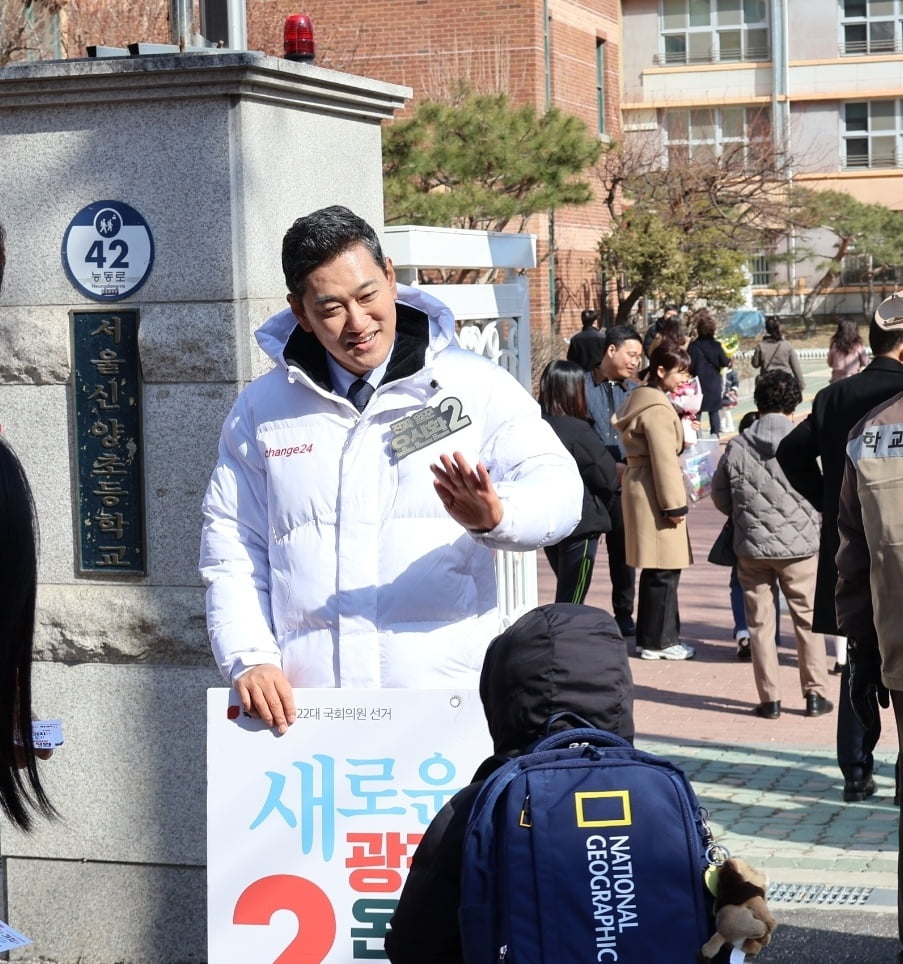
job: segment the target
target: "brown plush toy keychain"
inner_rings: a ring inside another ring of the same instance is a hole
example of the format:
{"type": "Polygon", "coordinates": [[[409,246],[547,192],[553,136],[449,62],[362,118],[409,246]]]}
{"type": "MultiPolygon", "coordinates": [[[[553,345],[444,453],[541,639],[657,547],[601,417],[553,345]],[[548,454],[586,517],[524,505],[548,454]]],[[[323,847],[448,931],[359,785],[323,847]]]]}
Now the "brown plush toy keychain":
{"type": "Polygon", "coordinates": [[[731,964],[741,964],[747,955],[754,955],[769,942],[777,924],[766,903],[766,876],[740,858],[729,858],[714,869],[707,883],[715,898],[716,932],[702,947],[699,954],[699,962],[711,961],[724,945],[732,945],[731,964]]]}

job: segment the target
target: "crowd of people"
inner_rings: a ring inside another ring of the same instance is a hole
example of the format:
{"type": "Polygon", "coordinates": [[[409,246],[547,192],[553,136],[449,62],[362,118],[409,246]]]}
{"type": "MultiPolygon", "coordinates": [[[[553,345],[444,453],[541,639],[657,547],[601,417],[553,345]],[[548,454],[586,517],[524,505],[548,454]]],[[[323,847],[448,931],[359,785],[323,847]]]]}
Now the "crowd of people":
{"type": "MultiPolygon", "coordinates": [[[[834,614],[836,516],[847,432],[866,411],[894,391],[899,369],[897,334],[873,323],[870,328],[871,365],[854,322],[844,318],[837,326],[827,357],[832,383],[814,398],[812,414],[795,425],[792,417],[806,386],[799,357],[776,316],[770,316],[750,361],[755,371],[755,411],[746,414],[734,441],[728,443],[714,480],[713,502],[731,518],[734,560],[729,585],[738,659],[751,661],[758,698],[753,711],[762,718],[779,719],[782,705],[776,679],[782,603],[788,608],[796,643],[806,716],[819,716],[835,709],[826,694],[826,645],[832,640],[835,654],[834,672],[841,675],[837,742],[838,764],[845,778],[844,800],[859,801],[874,793],[872,751],[880,734],[880,722],[865,730],[849,705],[846,638],[839,632],[834,614]],[[867,372],[867,380],[848,379],[860,371],[867,372]]],[[[717,337],[716,321],[704,307],[687,318],[675,305],[667,305],[642,335],[627,325],[596,332],[596,312],[584,312],[582,332],[572,340],[581,346],[567,355],[584,364],[587,419],[617,462],[618,484],[612,501],[619,524],[607,530],[613,609],[624,636],[636,636],[636,653],[644,659],[692,659],[695,649],[681,639],[677,587],[680,571],[691,563],[686,527],[687,506],[680,480],[679,454],[695,440],[702,412],[708,415],[710,437],[722,437],[719,406],[735,402],[737,379],[731,357],[717,337]],[[632,604],[635,569],[640,570],[634,627],[632,604]]]]}
{"type": "MultiPolygon", "coordinates": [[[[258,329],[257,340],[276,365],[241,393],[223,429],[219,458],[205,499],[201,559],[213,650],[224,676],[237,689],[247,710],[284,732],[295,717],[292,688],[303,685],[427,686],[475,679],[496,618],[492,551],[542,547],[556,580],[555,601],[581,604],[587,596],[603,536],[615,622],[643,660],[685,661],[696,649],[680,638],[679,579],[692,560],[687,482],[680,456],[702,434],[701,417],[707,415],[710,438],[718,439],[733,364],[707,308],[689,314],[669,304],[643,335],[627,324],[600,330],[598,312],[586,308],[564,358],[551,361],[540,376],[537,414],[510,378],[454,345],[454,318],[424,290],[399,286],[371,227],[345,209],[332,206],[298,220],[284,237],[283,256],[289,306],[258,329]],[[436,456],[433,436],[408,430],[420,408],[440,411],[456,403],[451,451],[436,456]],[[386,430],[404,472],[378,473],[381,501],[355,497],[381,464],[386,430]],[[302,442],[326,458],[328,469],[309,474],[302,460],[269,460],[269,454],[302,442]],[[466,622],[473,644],[462,656],[459,630],[466,622]],[[412,646],[414,633],[429,633],[430,648],[412,646]],[[297,577],[309,587],[303,598],[290,590],[297,577]],[[429,597],[428,611],[411,600],[429,597]]],[[[734,520],[735,565],[731,590],[739,657],[752,659],[759,717],[778,718],[781,702],[774,682],[781,593],[788,604],[798,646],[807,716],[833,710],[826,694],[824,636],[812,626],[820,507],[790,486],[776,455],[804,386],[800,363],[777,318],[770,316],[753,354],[759,418],[727,448],[716,477],[715,503],[734,520]]],[[[839,329],[835,342],[849,354],[856,342],[839,329]]]]}
{"type": "MultiPolygon", "coordinates": [[[[786,602],[794,632],[805,716],[818,716],[835,710],[827,695],[827,640],[834,640],[835,672],[842,676],[837,691],[836,749],[845,803],[863,802],[876,793],[874,750],[881,733],[880,707],[893,706],[899,745],[903,748],[903,676],[894,627],[899,618],[894,579],[903,571],[903,557],[892,504],[899,486],[898,455],[903,415],[903,296],[894,295],[882,302],[869,326],[870,360],[855,322],[842,318],[830,342],[826,360],[831,382],[815,395],[808,417],[793,421],[805,384],[799,357],[775,316],[766,319],[765,332],[753,353],[755,411],[746,414],[735,437],[727,443],[713,479],[712,501],[733,523],[732,611],[739,658],[750,660],[758,700],[752,709],[759,718],[777,720],[783,711],[778,669],[780,602],[786,602]]],[[[725,373],[731,358],[717,353],[709,318],[702,312],[696,338],[690,341],[688,374],[700,378],[707,366],[725,373]]],[[[669,330],[674,352],[686,348],[686,332],[672,306],[646,332],[645,349],[655,352],[669,330]]],[[[626,485],[621,493],[629,544],[638,506],[649,506],[648,493],[628,492],[626,485]]],[[[667,500],[654,503],[660,527],[669,524],[667,500]]],[[[651,562],[629,554],[629,562],[641,568],[640,585],[651,562]]],[[[629,408],[625,403],[613,424],[623,432],[629,408]]],[[[895,803],[900,804],[900,761],[897,757],[895,803]]],[[[645,472],[653,462],[648,452],[637,456],[645,472]]],[[[709,416],[711,433],[719,435],[721,426],[709,416]]],[[[659,605],[673,631],[669,606],[659,605]]],[[[698,410],[710,412],[713,402],[704,399],[698,410]]],[[[898,909],[903,940],[903,895],[898,909]]],[[[645,394],[638,387],[629,397],[645,394]]]]}
{"type": "MultiPolygon", "coordinates": [[[[732,359],[718,338],[715,318],[703,308],[687,319],[673,305],[643,334],[627,324],[599,330],[597,313],[587,310],[566,354],[544,367],[536,400],[501,368],[456,345],[453,313],[423,289],[400,285],[372,227],[345,207],[329,206],[298,219],[284,236],[282,255],[289,303],[255,334],[274,366],[240,392],[222,430],[218,456],[204,500],[200,561],[212,654],[246,710],[282,735],[296,720],[295,689],[306,687],[480,687],[496,746],[478,778],[528,746],[551,711],[574,711],[632,740],[633,718],[626,638],[642,660],[686,661],[697,652],[680,637],[679,581],[692,562],[689,495],[681,457],[707,417],[710,437],[718,440],[732,359]],[[542,548],[556,577],[555,603],[498,636],[494,552],[542,548]],[[611,615],[584,605],[603,535],[611,588],[611,615]],[[562,672],[548,700],[534,705],[552,664],[562,672]],[[526,698],[512,727],[510,686],[519,679],[526,698]],[[587,686],[602,669],[607,702],[598,703],[587,686]]],[[[712,479],[711,500],[732,521],[738,656],[750,659],[755,715],[773,721],[783,712],[777,653],[778,589],[788,606],[795,637],[805,716],[829,714],[825,634],[848,639],[839,698],[837,741],[846,802],[862,801],[875,792],[873,751],[880,733],[878,706],[891,702],[903,742],[903,660],[893,629],[898,616],[893,578],[903,570],[893,513],[903,409],[903,297],[884,301],[869,329],[870,364],[853,323],[840,322],[830,350],[831,384],[816,395],[809,417],[793,423],[804,385],[801,365],[777,318],[770,317],[753,355],[755,416],[725,446],[712,479]]],[[[12,448],[0,441],[0,513],[7,627],[0,686],[7,711],[0,733],[0,808],[22,830],[55,811],[42,786],[31,731],[31,669],[37,581],[37,531],[29,484],[12,448]]],[[[462,800],[456,797],[455,833],[428,834],[406,892],[436,887],[449,908],[457,883],[444,876],[458,853],[462,800]]],[[[419,959],[438,925],[415,896],[393,925],[392,960],[419,959]]],[[[454,935],[455,915],[444,915],[440,927],[454,935]]],[[[0,230],[0,284],[6,259],[0,230]]]]}
{"type": "MultiPolygon", "coordinates": [[[[682,417],[708,413],[710,434],[721,435],[718,413],[731,360],[715,336],[714,319],[704,310],[695,320],[697,337],[690,339],[676,312],[662,318],[645,338],[629,326],[616,326],[594,336],[583,332],[582,348],[545,367],[538,397],[545,416],[576,457],[573,435],[585,440],[579,463],[585,487],[583,518],[597,535],[612,533],[611,520],[594,508],[592,499],[604,498],[620,512],[624,569],[612,569],[612,606],[618,597],[613,573],[640,570],[636,598],[636,655],[646,659],[692,659],[694,649],[680,640],[679,573],[693,562],[687,526],[687,495],[679,458],[688,443],[682,417]],[[592,480],[586,457],[606,467],[603,484],[592,480]],[[702,398],[689,413],[681,402],[698,391],[702,398]],[[585,426],[593,427],[603,447],[591,445],[585,426]],[[581,357],[585,370],[581,393],[577,374],[581,357]],[[613,491],[610,461],[616,461],[613,491]]],[[[711,501],[732,520],[737,593],[731,594],[741,657],[751,661],[751,682],[758,694],[753,713],[766,720],[780,719],[782,707],[778,651],[781,600],[786,602],[795,639],[803,715],[816,718],[835,710],[829,694],[825,633],[837,636],[839,628],[816,620],[815,603],[822,558],[836,542],[836,523],[825,525],[822,498],[778,454],[795,451],[806,470],[813,426],[828,399],[817,396],[812,417],[796,423],[793,417],[804,396],[800,362],[774,318],[757,350],[754,407],[724,448],[712,481],[711,501]]],[[[392,961],[412,960],[423,950],[436,920],[456,948],[454,919],[437,916],[437,906],[456,906],[462,828],[472,799],[486,774],[499,765],[498,752],[434,825],[418,850],[387,944],[392,961]]],[[[840,691],[837,758],[845,777],[844,802],[861,801],[874,792],[871,752],[880,729],[878,705],[885,705],[884,686],[898,680],[896,656],[881,672],[881,645],[873,632],[868,644],[850,641],[862,682],[847,693],[847,670],[840,691]],[[849,759],[850,719],[868,735],[868,754],[854,770],[849,759]]],[[[557,577],[556,602],[585,600],[588,581],[572,574],[591,575],[596,544],[578,529],[578,537],[561,542],[562,558],[573,552],[582,565],[565,568],[552,545],[545,552],[557,577]]],[[[851,623],[864,635],[856,608],[869,608],[868,539],[860,524],[851,563],[851,623]]],[[[877,370],[901,367],[895,338],[876,323],[869,333],[877,370]],[[878,360],[893,354],[893,363],[878,360]]],[[[892,466],[885,449],[875,470],[876,448],[863,433],[856,472],[886,477],[892,466]]],[[[881,423],[896,425],[903,417],[900,405],[882,411],[881,423]]],[[[606,615],[591,609],[593,624],[604,632],[606,615]]],[[[521,754],[530,741],[524,736],[508,753],[521,754]]],[[[513,652],[507,631],[494,645],[513,652]]],[[[837,394],[842,387],[836,378],[825,392],[837,394]]],[[[883,608],[889,647],[891,615],[883,608]]],[[[544,612],[541,631],[536,636],[548,640],[544,612]]],[[[847,395],[848,419],[857,420],[847,395]]],[[[853,472],[847,459],[847,486],[853,472]]],[[[529,634],[517,637],[526,648],[529,634]]],[[[616,624],[626,622],[624,607],[616,624]]]]}

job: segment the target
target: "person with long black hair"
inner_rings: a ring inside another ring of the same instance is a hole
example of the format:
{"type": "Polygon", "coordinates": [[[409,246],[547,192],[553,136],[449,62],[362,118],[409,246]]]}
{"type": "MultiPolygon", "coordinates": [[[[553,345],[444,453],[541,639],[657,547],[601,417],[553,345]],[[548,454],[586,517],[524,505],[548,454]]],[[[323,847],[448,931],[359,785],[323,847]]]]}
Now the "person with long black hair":
{"type": "Polygon", "coordinates": [[[719,437],[722,431],[720,413],[724,391],[723,371],[730,368],[732,364],[721,343],[715,336],[717,328],[715,320],[705,308],[698,310],[695,317],[697,336],[687,349],[691,361],[690,374],[699,379],[702,392],[702,402],[700,412],[705,412],[708,416],[710,434],[715,438],[719,437]]]}
{"type": "Polygon", "coordinates": [[[591,426],[586,407],[583,369],[574,361],[552,360],[541,374],[539,400],[543,416],[575,460],[584,484],[584,491],[581,518],[575,529],[557,544],[543,548],[557,581],[555,602],[583,603],[589,589],[600,535],[612,529],[610,510],[618,488],[616,462],[591,426]]]}
{"type": "Polygon", "coordinates": [[[830,341],[826,362],[831,371],[831,382],[835,382],[862,371],[868,364],[869,360],[856,324],[852,319],[844,318],[839,322],[836,330],[830,341]]]}
{"type": "MultiPolygon", "coordinates": [[[[37,766],[38,759],[47,759],[53,751],[36,749],[32,738],[31,673],[37,587],[38,533],[32,493],[23,468],[12,448],[0,438],[0,583],[3,593],[3,604],[0,608],[0,704],[4,709],[0,717],[0,809],[13,824],[25,831],[31,829],[33,812],[49,817],[56,813],[42,786],[37,766]]],[[[5,266],[5,236],[0,225],[0,287],[5,266]]]]}

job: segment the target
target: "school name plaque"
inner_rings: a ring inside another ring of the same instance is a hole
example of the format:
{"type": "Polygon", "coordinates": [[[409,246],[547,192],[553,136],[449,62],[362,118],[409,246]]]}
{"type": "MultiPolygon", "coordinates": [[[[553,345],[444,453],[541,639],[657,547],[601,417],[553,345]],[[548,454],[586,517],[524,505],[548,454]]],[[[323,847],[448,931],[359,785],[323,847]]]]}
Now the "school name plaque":
{"type": "Polygon", "coordinates": [[[78,572],[117,575],[145,575],[146,568],[141,427],[141,406],[137,311],[71,311],[70,315],[73,351],[73,378],[78,520],[78,572]]]}

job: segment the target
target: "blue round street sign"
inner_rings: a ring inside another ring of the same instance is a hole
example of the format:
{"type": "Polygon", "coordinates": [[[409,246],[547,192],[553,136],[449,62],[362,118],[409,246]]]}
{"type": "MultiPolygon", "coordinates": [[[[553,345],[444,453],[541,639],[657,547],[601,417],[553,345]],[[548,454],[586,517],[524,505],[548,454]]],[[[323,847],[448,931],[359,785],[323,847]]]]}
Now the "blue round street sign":
{"type": "Polygon", "coordinates": [[[69,279],[78,290],[89,297],[101,301],[115,301],[123,299],[137,291],[148,277],[153,263],[154,247],[150,229],[141,214],[127,204],[117,201],[105,200],[95,202],[80,210],[67,227],[62,244],[62,260],[69,279]]]}

